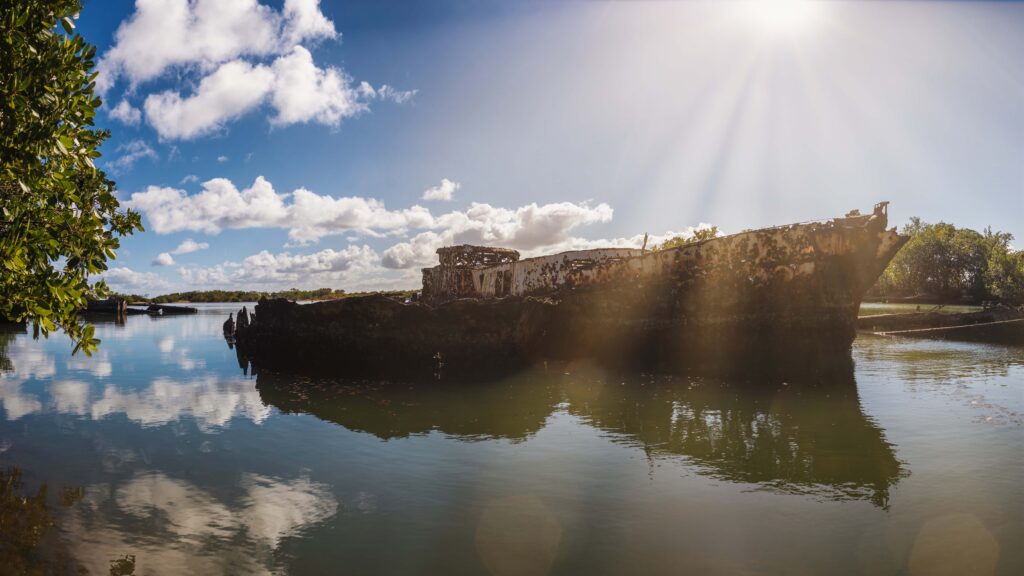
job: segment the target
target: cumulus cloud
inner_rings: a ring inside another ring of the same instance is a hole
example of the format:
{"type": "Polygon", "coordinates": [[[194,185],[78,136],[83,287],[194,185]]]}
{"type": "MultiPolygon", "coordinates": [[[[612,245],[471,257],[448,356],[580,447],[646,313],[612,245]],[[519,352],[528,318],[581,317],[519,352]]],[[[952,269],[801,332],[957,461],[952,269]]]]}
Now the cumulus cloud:
{"type": "Polygon", "coordinates": [[[444,177],[439,185],[429,188],[423,192],[422,199],[429,201],[435,200],[446,201],[452,201],[454,192],[461,187],[460,183],[452,181],[444,177]]]}
{"type": "Polygon", "coordinates": [[[108,115],[112,118],[117,120],[125,124],[134,126],[139,124],[141,118],[141,114],[140,110],[130,105],[126,100],[122,99],[114,108],[109,111],[108,115]]]}
{"type": "MultiPolygon", "coordinates": [[[[267,101],[276,111],[269,121],[275,126],[314,122],[336,127],[344,120],[369,109],[361,91],[353,88],[351,80],[343,70],[334,67],[320,68],[314,64],[311,53],[302,46],[295,46],[290,52],[278,58],[269,66],[236,60],[225,63],[201,81],[193,94],[186,96],[171,90],[147,96],[145,103],[147,119],[163,139],[190,139],[218,131],[228,122],[245,114],[267,101]]],[[[395,94],[393,88],[388,94],[395,94]]]]}
{"type": "Polygon", "coordinates": [[[156,78],[175,67],[196,67],[204,71],[240,57],[265,57],[288,52],[298,43],[310,40],[335,38],[337,33],[332,22],[322,14],[318,0],[286,0],[281,11],[251,0],[137,0],[135,12],[120,25],[115,35],[115,44],[99,59],[97,88],[102,95],[121,78],[125,78],[131,87],[156,78]]]}
{"type": "MultiPolygon", "coordinates": [[[[289,194],[276,193],[270,182],[260,176],[247,188],[240,190],[228,179],[218,178],[203,182],[203,191],[191,195],[179,188],[153,186],[132,194],[124,204],[145,214],[151,230],[162,235],[185,230],[215,234],[225,229],[266,228],[286,228],[290,239],[300,244],[318,241],[322,237],[350,232],[379,237],[402,234],[412,230],[422,231],[411,239],[388,248],[383,254],[383,266],[394,269],[408,268],[432,262],[434,250],[441,245],[465,243],[504,246],[528,251],[566,245],[578,241],[569,234],[579,226],[609,222],[614,214],[612,208],[604,203],[594,206],[564,202],[541,205],[534,203],[514,209],[497,207],[484,203],[474,203],[465,211],[453,211],[436,216],[422,205],[391,211],[380,200],[355,196],[337,198],[300,188],[289,194]]],[[[445,179],[430,196],[441,198],[458,188],[458,184],[445,179]]]]}
{"type": "Polygon", "coordinates": [[[158,160],[159,156],[153,148],[143,140],[132,140],[117,147],[114,152],[121,154],[113,160],[106,163],[107,168],[112,172],[118,174],[129,171],[135,164],[139,160],[143,158],[149,158],[153,160],[158,160]]]}
{"type": "Polygon", "coordinates": [[[368,246],[351,245],[342,250],[326,249],[315,253],[302,255],[286,252],[275,254],[265,250],[245,258],[240,262],[226,262],[217,266],[184,268],[179,271],[185,283],[194,286],[236,286],[240,285],[270,287],[314,286],[335,285],[350,278],[355,274],[371,272],[378,265],[379,257],[375,251],[368,246]]]}
{"type": "Polygon", "coordinates": [[[153,260],[152,265],[157,266],[171,266],[175,263],[170,253],[164,252],[161,253],[153,260]]]}
{"type": "Polygon", "coordinates": [[[149,272],[138,272],[126,267],[115,267],[109,269],[98,276],[99,279],[103,279],[113,291],[125,293],[134,292],[140,292],[144,293],[152,291],[166,290],[171,284],[157,274],[149,272]]]}
{"type": "Polygon", "coordinates": [[[184,190],[167,187],[149,186],[145,191],[133,193],[125,205],[145,213],[152,230],[160,234],[184,230],[191,230],[215,234],[226,228],[278,227],[286,211],[284,197],[275,193],[270,183],[259,176],[250,187],[240,191],[227,179],[217,178],[205,182],[203,192],[189,196],[184,190]]]}
{"type": "Polygon", "coordinates": [[[429,231],[418,234],[409,241],[396,244],[383,252],[382,263],[385,267],[398,269],[432,265],[436,263],[435,250],[441,246],[464,243],[507,247],[528,251],[541,249],[548,250],[565,245],[575,240],[568,234],[578,226],[607,222],[612,219],[613,211],[609,205],[603,203],[593,207],[587,205],[564,202],[543,205],[531,204],[512,210],[474,202],[467,211],[454,211],[436,218],[435,225],[440,231],[429,231]]]}
{"type": "Polygon", "coordinates": [[[209,244],[204,242],[197,242],[191,239],[186,239],[177,246],[171,253],[177,255],[186,254],[202,250],[209,248],[209,244]]]}
{"type": "Polygon", "coordinates": [[[200,82],[194,94],[183,98],[178,92],[169,90],[158,94],[152,94],[147,97],[144,104],[147,120],[163,139],[190,139],[217,131],[228,121],[243,115],[260,104],[273,85],[275,75],[268,67],[235,60],[224,64],[200,82]]]}
{"type": "Polygon", "coordinates": [[[273,125],[284,125],[314,121],[335,127],[345,118],[353,116],[367,109],[367,105],[360,100],[360,93],[351,87],[351,80],[342,70],[332,67],[321,69],[316,66],[309,51],[298,45],[290,53],[275,60],[272,69],[275,77],[270,100],[277,113],[270,119],[273,125]]]}
{"type": "MultiPolygon", "coordinates": [[[[364,82],[354,88],[352,80],[340,67],[318,67],[303,42],[338,37],[333,23],[322,14],[318,0],[286,0],[280,11],[251,0],[136,0],[136,11],[118,27],[115,44],[99,61],[98,91],[105,93],[121,78],[128,79],[130,92],[139,85],[173,70],[186,77],[203,76],[189,94],[175,88],[146,96],[143,106],[146,120],[164,140],[188,140],[221,131],[230,122],[267,103],[275,110],[268,118],[272,126],[315,122],[335,127],[348,118],[368,109],[368,101],[375,98],[404,104],[417,92],[403,91],[386,84],[377,89],[364,82]]],[[[110,114],[126,122],[138,123],[142,114],[123,100],[110,114]]]]}
{"type": "Polygon", "coordinates": [[[266,179],[258,177],[251,186],[240,191],[230,180],[219,178],[203,182],[204,191],[191,195],[177,188],[150,186],[145,191],[133,193],[125,205],[145,213],[152,230],[160,234],[186,230],[215,234],[224,229],[245,228],[287,228],[291,239],[301,242],[315,241],[324,236],[353,230],[369,233],[431,227],[433,220],[428,209],[418,206],[391,212],[379,200],[359,197],[336,198],[317,194],[302,188],[288,194],[278,194],[266,179]]]}

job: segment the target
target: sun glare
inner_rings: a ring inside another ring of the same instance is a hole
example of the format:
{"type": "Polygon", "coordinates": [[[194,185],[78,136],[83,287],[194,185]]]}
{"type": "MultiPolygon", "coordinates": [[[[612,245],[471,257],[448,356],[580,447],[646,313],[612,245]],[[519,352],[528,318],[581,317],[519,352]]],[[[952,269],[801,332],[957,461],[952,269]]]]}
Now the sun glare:
{"type": "Polygon", "coordinates": [[[744,16],[760,31],[771,34],[797,34],[809,28],[816,18],[819,7],[817,3],[811,0],[754,0],[742,4],[740,8],[744,16]]]}

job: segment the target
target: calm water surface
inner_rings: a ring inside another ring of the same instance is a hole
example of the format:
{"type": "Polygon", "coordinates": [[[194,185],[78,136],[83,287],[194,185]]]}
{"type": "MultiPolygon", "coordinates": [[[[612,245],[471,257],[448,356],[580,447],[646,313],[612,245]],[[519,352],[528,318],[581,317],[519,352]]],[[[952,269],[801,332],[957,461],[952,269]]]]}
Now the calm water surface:
{"type": "Polygon", "coordinates": [[[855,368],[822,385],[793,382],[726,382],[710,379],[608,373],[586,363],[530,370],[498,381],[456,385],[311,380],[265,374],[246,376],[218,333],[231,306],[204,306],[196,316],[162,318],[130,317],[126,325],[100,324],[101,351],[92,358],[71,357],[66,339],[34,341],[27,334],[0,334],[11,369],[0,373],[0,468],[20,472],[25,494],[47,486],[46,496],[28,504],[0,488],[0,517],[23,519],[6,525],[0,560],[6,570],[27,563],[108,573],[461,574],[1024,574],[1024,350],[1018,348],[860,337],[854,345],[855,368]],[[53,522],[42,540],[24,534],[53,522]]]}

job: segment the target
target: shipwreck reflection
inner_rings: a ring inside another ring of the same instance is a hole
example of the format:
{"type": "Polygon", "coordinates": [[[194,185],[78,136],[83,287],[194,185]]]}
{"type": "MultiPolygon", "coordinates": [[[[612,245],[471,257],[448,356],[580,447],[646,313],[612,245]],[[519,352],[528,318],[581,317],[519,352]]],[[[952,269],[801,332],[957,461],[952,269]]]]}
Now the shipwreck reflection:
{"type": "Polygon", "coordinates": [[[767,490],[806,494],[834,500],[865,500],[886,508],[891,487],[907,473],[881,429],[861,410],[851,365],[816,382],[748,381],[740,383],[689,377],[613,374],[588,366],[563,366],[531,370],[494,382],[469,384],[370,382],[318,379],[258,373],[257,386],[262,400],[286,412],[305,412],[352,429],[387,439],[437,431],[460,440],[499,438],[523,441],[543,428],[549,416],[562,411],[610,435],[613,441],[638,447],[652,458],[683,457],[699,474],[734,482],[755,484],[767,490]]]}
{"type": "Polygon", "coordinates": [[[350,430],[370,433],[382,439],[389,439],[438,431],[463,440],[500,438],[522,440],[539,431],[561,401],[557,378],[543,373],[531,373],[483,384],[415,383],[323,379],[280,375],[261,371],[257,376],[256,387],[263,402],[273,405],[284,412],[304,412],[341,425],[350,430]]]}
{"type": "Polygon", "coordinates": [[[766,488],[793,493],[813,494],[832,499],[866,499],[882,507],[888,506],[889,490],[905,473],[883,431],[862,412],[852,377],[848,380],[810,386],[798,383],[782,383],[762,387],[754,383],[735,384],[695,380],[680,386],[679,382],[655,380],[643,386],[610,385],[606,382],[570,382],[564,387],[569,410],[597,428],[620,434],[623,441],[634,443],[652,455],[676,455],[686,457],[701,473],[729,481],[758,484],[766,488]]]}

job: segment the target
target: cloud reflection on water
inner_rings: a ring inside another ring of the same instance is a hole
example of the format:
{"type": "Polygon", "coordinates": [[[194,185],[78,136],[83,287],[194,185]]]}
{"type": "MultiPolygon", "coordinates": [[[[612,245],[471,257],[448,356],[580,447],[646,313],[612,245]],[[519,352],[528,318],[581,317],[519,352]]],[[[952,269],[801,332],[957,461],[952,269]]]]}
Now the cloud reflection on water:
{"type": "Polygon", "coordinates": [[[137,571],[144,574],[227,573],[265,574],[273,572],[274,551],[283,540],[308,527],[333,517],[340,506],[327,485],[301,477],[289,480],[251,473],[243,473],[238,483],[236,497],[228,499],[219,497],[191,482],[157,471],[145,471],[136,474],[119,486],[100,484],[91,486],[83,503],[67,521],[64,528],[74,543],[76,557],[92,572],[103,573],[109,568],[111,559],[123,554],[134,554],[138,558],[137,571]],[[143,532],[136,530],[141,521],[148,528],[143,532]]]}
{"type": "Polygon", "coordinates": [[[242,379],[224,380],[209,376],[204,378],[183,382],[168,378],[155,378],[148,387],[137,390],[123,390],[112,384],[105,385],[99,398],[90,399],[89,386],[83,382],[61,381],[51,384],[50,389],[54,409],[60,413],[86,417],[97,420],[116,414],[124,414],[128,419],[146,427],[164,425],[190,415],[202,430],[226,426],[233,417],[244,417],[257,424],[261,423],[270,415],[270,408],[263,405],[251,382],[242,379]]]}

